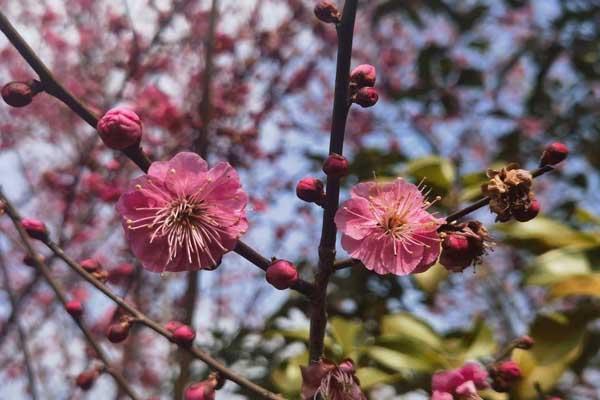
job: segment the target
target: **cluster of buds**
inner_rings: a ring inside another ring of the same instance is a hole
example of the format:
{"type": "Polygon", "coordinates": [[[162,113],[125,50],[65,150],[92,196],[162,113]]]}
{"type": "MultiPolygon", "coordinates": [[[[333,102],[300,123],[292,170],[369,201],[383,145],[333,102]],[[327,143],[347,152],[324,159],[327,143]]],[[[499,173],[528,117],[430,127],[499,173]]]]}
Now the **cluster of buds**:
{"type": "Polygon", "coordinates": [[[185,389],[184,394],[184,400],[215,400],[215,391],[221,388],[224,384],[225,380],[221,378],[221,375],[217,373],[211,373],[207,379],[203,381],[194,383],[190,385],[185,389]]]}
{"type": "Polygon", "coordinates": [[[353,69],[350,75],[350,98],[352,102],[357,104],[364,108],[370,107],[376,104],[378,100],[378,92],[374,87],[376,80],[376,71],[374,66],[366,64],[362,64],[353,69]]]}
{"type": "Polygon", "coordinates": [[[129,315],[122,315],[118,322],[111,324],[108,328],[107,333],[107,337],[110,342],[115,343],[120,343],[127,339],[133,320],[129,315]]]}
{"type": "Polygon", "coordinates": [[[482,185],[482,193],[490,198],[490,210],[497,215],[495,221],[502,222],[506,222],[513,218],[520,222],[526,222],[536,217],[540,210],[540,205],[531,189],[533,180],[532,174],[528,171],[520,168],[517,164],[513,163],[499,170],[488,170],[487,175],[490,180],[486,183],[482,185]]]}
{"type": "Polygon", "coordinates": [[[317,18],[321,21],[327,23],[331,23],[338,24],[341,20],[341,14],[335,4],[328,0],[323,0],[318,2],[314,9],[314,13],[317,18]]]}
{"type": "Polygon", "coordinates": [[[299,278],[298,272],[294,264],[286,260],[274,260],[269,266],[266,271],[266,281],[279,290],[284,290],[289,288],[297,282],[299,278]]]}
{"type": "Polygon", "coordinates": [[[88,259],[85,259],[80,262],[81,267],[87,272],[91,274],[95,278],[102,282],[106,282],[108,275],[108,271],[104,270],[102,266],[98,260],[92,258],[88,259]]]}
{"type": "Polygon", "coordinates": [[[442,226],[440,234],[442,241],[442,249],[439,262],[450,271],[455,272],[460,272],[471,265],[478,264],[482,257],[493,244],[487,230],[480,221],[473,220],[464,223],[450,224],[442,226]]]}
{"type": "Polygon", "coordinates": [[[165,325],[165,329],[172,334],[171,340],[176,343],[182,346],[191,346],[195,340],[196,334],[195,330],[191,327],[178,321],[170,321],[165,325]]]}
{"type": "Polygon", "coordinates": [[[43,87],[40,81],[35,80],[31,80],[26,82],[11,82],[3,86],[1,93],[3,100],[9,105],[13,107],[24,107],[30,104],[36,95],[43,91],[43,87]]]}

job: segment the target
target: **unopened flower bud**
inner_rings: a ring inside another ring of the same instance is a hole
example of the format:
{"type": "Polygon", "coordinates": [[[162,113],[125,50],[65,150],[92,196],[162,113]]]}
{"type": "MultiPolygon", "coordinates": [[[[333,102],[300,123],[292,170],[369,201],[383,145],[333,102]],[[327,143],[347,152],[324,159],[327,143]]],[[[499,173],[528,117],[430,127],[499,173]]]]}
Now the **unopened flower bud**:
{"type": "Polygon", "coordinates": [[[555,165],[565,160],[569,154],[569,150],[567,146],[563,143],[559,142],[555,142],[548,145],[545,149],[542,155],[540,162],[540,166],[555,165]]]}
{"type": "Polygon", "coordinates": [[[277,289],[281,290],[288,289],[298,281],[299,275],[297,270],[294,264],[286,260],[276,260],[268,266],[266,273],[266,280],[277,289]]]}
{"type": "Polygon", "coordinates": [[[37,267],[37,265],[34,257],[33,257],[28,254],[24,256],[23,261],[24,264],[30,267],[37,267]]]}
{"type": "Polygon", "coordinates": [[[100,136],[107,147],[116,150],[123,150],[130,147],[139,146],[142,136],[142,124],[138,115],[133,111],[129,109],[121,107],[110,109],[99,121],[97,127],[100,136]]]}
{"type": "Polygon", "coordinates": [[[458,233],[451,233],[446,236],[442,242],[442,252],[440,258],[440,263],[449,270],[455,272],[459,272],[468,267],[472,263],[473,259],[472,251],[471,251],[468,238],[458,233]]]}
{"type": "Polygon", "coordinates": [[[315,6],[314,11],[315,16],[321,21],[327,23],[339,23],[341,18],[341,14],[335,4],[328,0],[321,1],[315,6]]]}
{"type": "Polygon", "coordinates": [[[166,330],[172,334],[174,333],[176,329],[180,327],[185,324],[178,321],[173,320],[166,323],[164,327],[166,330]]]}
{"type": "Polygon", "coordinates": [[[522,373],[518,364],[511,360],[505,361],[491,367],[489,373],[492,380],[492,388],[498,392],[508,392],[522,377],[522,373]]]}
{"type": "Polygon", "coordinates": [[[323,167],[323,171],[326,173],[328,177],[340,178],[348,175],[349,169],[349,163],[347,159],[341,155],[333,153],[335,154],[330,154],[324,163],[323,167]]]}
{"type": "Polygon", "coordinates": [[[529,207],[525,209],[517,209],[513,210],[513,215],[516,220],[520,222],[526,222],[531,220],[535,218],[539,214],[541,207],[539,202],[537,199],[533,199],[530,203],[529,207]]]}
{"type": "Polygon", "coordinates": [[[40,220],[27,218],[23,218],[21,221],[21,225],[25,230],[30,237],[35,239],[44,241],[44,240],[48,239],[48,234],[47,229],[44,223],[40,220]]]}
{"type": "Polygon", "coordinates": [[[193,342],[196,336],[194,329],[187,325],[182,325],[175,329],[173,333],[172,340],[176,343],[183,346],[190,346],[193,342]]]}
{"type": "Polygon", "coordinates": [[[215,400],[215,391],[217,384],[217,380],[214,378],[209,378],[209,379],[189,385],[185,390],[184,395],[184,400],[215,400]]]}
{"type": "Polygon", "coordinates": [[[81,317],[83,313],[83,306],[80,301],[76,300],[69,300],[65,305],[66,310],[72,317],[77,319],[81,317]]]}
{"type": "Polygon", "coordinates": [[[3,100],[9,105],[13,107],[25,107],[31,103],[35,95],[41,91],[41,86],[39,81],[34,80],[29,82],[11,82],[7,84],[2,88],[1,93],[3,100]]]}
{"type": "Polygon", "coordinates": [[[108,272],[108,278],[109,282],[114,283],[120,283],[126,280],[132,276],[135,271],[134,265],[127,263],[123,263],[108,272]]]}
{"type": "Polygon", "coordinates": [[[325,199],[324,188],[323,182],[315,178],[310,177],[306,177],[299,181],[296,187],[296,193],[298,198],[307,202],[312,203],[316,203],[322,205],[325,199]]]}
{"type": "Polygon", "coordinates": [[[378,95],[377,90],[371,87],[363,87],[357,91],[353,98],[353,102],[360,105],[361,107],[366,108],[370,107],[376,104],[378,100],[378,95]]]}
{"type": "Polygon", "coordinates": [[[95,259],[89,258],[91,259],[85,259],[80,262],[81,267],[85,270],[90,273],[93,273],[98,271],[102,269],[102,267],[100,263],[95,259]]]}
{"type": "Polygon", "coordinates": [[[515,340],[515,348],[524,349],[522,350],[527,350],[531,349],[534,345],[535,343],[534,339],[529,336],[525,335],[515,340]]]}
{"type": "Polygon", "coordinates": [[[376,80],[376,70],[374,66],[367,64],[362,64],[353,69],[350,76],[350,81],[355,84],[358,88],[367,87],[374,87],[376,80]]]}
{"type": "Polygon", "coordinates": [[[117,323],[111,324],[108,329],[107,336],[108,340],[113,343],[119,343],[123,341],[128,337],[131,324],[127,319],[126,321],[122,321],[117,323]]]}
{"type": "Polygon", "coordinates": [[[95,368],[83,372],[78,375],[76,379],[76,385],[80,388],[85,391],[89,390],[93,385],[95,381],[99,374],[99,371],[95,368]]]}

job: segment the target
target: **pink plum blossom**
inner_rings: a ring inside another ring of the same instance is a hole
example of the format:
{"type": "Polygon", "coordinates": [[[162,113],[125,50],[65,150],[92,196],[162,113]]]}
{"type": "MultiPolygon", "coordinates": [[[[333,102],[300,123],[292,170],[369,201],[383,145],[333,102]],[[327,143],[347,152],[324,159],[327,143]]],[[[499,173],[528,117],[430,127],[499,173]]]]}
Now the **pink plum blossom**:
{"type": "Polygon", "coordinates": [[[440,253],[440,241],[437,230],[444,220],[436,218],[426,210],[432,204],[426,200],[418,187],[400,178],[399,178],[391,182],[382,184],[374,182],[367,182],[356,185],[351,192],[351,198],[340,207],[335,217],[335,222],[339,230],[343,233],[341,241],[342,247],[354,258],[362,261],[366,268],[380,274],[390,273],[400,275],[424,272],[436,262],[440,253]]]}
{"type": "Polygon", "coordinates": [[[474,363],[467,363],[460,368],[452,370],[435,373],[432,378],[432,395],[431,400],[476,400],[480,398],[477,391],[488,388],[488,372],[478,364],[474,363]]]}
{"type": "Polygon", "coordinates": [[[203,159],[194,153],[182,152],[166,162],[155,162],[151,165],[147,174],[134,180],[130,189],[121,196],[117,204],[117,209],[120,214],[126,237],[134,254],[148,270],[156,272],[208,269],[217,265],[224,254],[234,248],[238,239],[248,228],[245,212],[248,196],[242,189],[238,175],[231,165],[222,161],[210,170],[203,159]]]}

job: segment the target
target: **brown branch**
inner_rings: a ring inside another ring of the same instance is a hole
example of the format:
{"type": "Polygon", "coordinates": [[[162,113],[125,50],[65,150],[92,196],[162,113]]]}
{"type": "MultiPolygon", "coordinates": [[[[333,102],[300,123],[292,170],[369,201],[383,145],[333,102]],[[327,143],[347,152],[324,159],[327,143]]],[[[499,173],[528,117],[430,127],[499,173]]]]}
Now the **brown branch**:
{"type": "MultiPolygon", "coordinates": [[[[142,312],[111,291],[107,286],[85,270],[76,262],[68,256],[65,253],[58,245],[48,238],[42,242],[57,256],[62,260],[85,280],[130,314],[134,318],[135,322],[139,323],[151,329],[160,335],[172,341],[172,334],[156,322],[151,319],[142,312]]],[[[224,378],[228,379],[249,390],[263,398],[271,400],[283,400],[283,397],[269,391],[239,375],[222,364],[207,353],[195,346],[188,346],[177,344],[179,347],[184,349],[198,359],[205,363],[214,370],[220,373],[224,378]]],[[[6,212],[13,221],[29,253],[35,260],[40,271],[50,282],[54,282],[47,269],[40,258],[33,250],[26,234],[21,227],[19,222],[21,218],[17,211],[0,190],[0,200],[5,203],[6,212]]],[[[60,301],[64,304],[63,297],[60,301]]]]}
{"type": "Polygon", "coordinates": [[[19,339],[21,349],[23,353],[23,358],[27,373],[29,384],[29,390],[33,400],[38,400],[35,379],[35,374],[32,366],[31,359],[27,341],[27,337],[24,330],[17,312],[17,300],[14,292],[11,286],[10,279],[3,252],[0,251],[0,268],[2,271],[5,289],[8,295],[12,310],[14,314],[14,321],[19,339]]]}
{"type": "MultiPolygon", "coordinates": [[[[4,202],[6,213],[12,221],[27,252],[33,261],[37,269],[46,280],[51,287],[63,307],[66,308],[66,304],[68,300],[64,291],[52,276],[48,267],[39,255],[33,248],[27,234],[20,224],[21,219],[17,212],[0,190],[0,199],[4,202]]],[[[95,353],[104,365],[106,371],[114,378],[117,383],[131,398],[135,400],[139,399],[127,382],[114,366],[111,363],[101,347],[96,341],[89,330],[80,319],[72,316],[73,321],[75,322],[85,337],[87,342],[93,349],[95,353]]]]}
{"type": "MultiPolygon", "coordinates": [[[[311,363],[319,360],[323,353],[325,332],[327,323],[326,306],[326,294],[330,276],[333,271],[333,265],[335,258],[335,247],[337,230],[334,221],[334,217],[339,205],[340,178],[328,178],[326,188],[326,198],[324,210],[321,238],[319,246],[319,262],[314,284],[315,288],[313,294],[310,327],[309,350],[311,363]]],[[[342,154],[346,123],[349,110],[349,81],[354,27],[358,0],[346,0],[341,20],[337,27],[338,47],[335,88],[329,153],[342,154]]]]}
{"type": "MultiPolygon", "coordinates": [[[[45,88],[54,88],[47,92],[65,103],[71,110],[95,129],[99,119],[85,106],[60,84],[41,60],[7,19],[5,15],[0,10],[0,29],[38,75],[45,88]]],[[[150,159],[142,152],[140,148],[130,148],[123,150],[123,153],[140,168],[143,172],[147,172],[151,163],[150,159]]],[[[301,282],[296,286],[302,290],[295,289],[308,296],[312,289],[312,285],[307,282],[301,282]]],[[[239,241],[239,248],[240,246],[245,250],[249,249],[256,253],[250,247],[239,241]]],[[[238,254],[252,262],[252,261],[245,256],[245,252],[241,253],[235,249],[238,254]]],[[[255,265],[264,270],[261,266],[253,262],[255,265]]]]}

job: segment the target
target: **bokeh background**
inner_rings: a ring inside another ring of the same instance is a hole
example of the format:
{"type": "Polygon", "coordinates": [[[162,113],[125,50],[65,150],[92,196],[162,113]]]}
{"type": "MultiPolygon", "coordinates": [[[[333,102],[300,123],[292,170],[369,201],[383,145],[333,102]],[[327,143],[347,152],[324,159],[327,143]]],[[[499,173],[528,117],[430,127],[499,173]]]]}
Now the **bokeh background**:
{"type": "MultiPolygon", "coordinates": [[[[535,382],[547,393],[575,400],[600,399],[600,326],[596,320],[600,306],[600,214],[599,197],[600,2],[592,0],[372,0],[359,2],[352,66],[367,62],[377,67],[380,102],[372,109],[351,109],[345,151],[352,164],[343,192],[360,180],[402,176],[414,182],[425,181],[442,200],[436,207],[441,216],[479,197],[485,170],[511,161],[533,169],[545,144],[558,139],[570,145],[571,157],[557,172],[536,180],[535,189],[544,213],[529,223],[496,225],[486,209],[473,215],[488,224],[497,245],[479,266],[451,276],[440,266],[413,277],[377,276],[357,267],[336,273],[330,289],[326,355],[337,362],[348,356],[356,361],[362,385],[372,399],[427,399],[432,372],[459,366],[466,360],[489,360],[517,335],[530,334],[538,343],[532,351],[512,354],[526,375],[511,395],[485,394],[488,399],[536,399],[535,382]]],[[[116,105],[132,106],[142,117],[145,129],[142,146],[152,159],[166,159],[190,147],[200,131],[208,135],[207,158],[210,164],[225,159],[237,168],[251,200],[248,210],[251,229],[244,239],[265,255],[294,260],[306,279],[313,278],[322,211],[295,198],[294,184],[305,175],[324,177],[319,167],[327,153],[335,68],[336,36],[334,27],[320,22],[312,14],[313,0],[220,0],[213,44],[214,57],[208,72],[206,58],[212,0],[0,0],[0,7],[64,85],[99,114],[116,105]],[[201,110],[210,98],[208,118],[201,110]]],[[[114,207],[120,193],[139,172],[126,158],[104,147],[92,130],[52,97],[40,93],[30,106],[19,110],[0,105],[0,185],[24,215],[45,220],[56,240],[76,259],[97,258],[112,275],[111,286],[156,320],[187,319],[198,331],[197,343],[244,375],[291,398],[298,398],[301,379],[299,366],[307,364],[308,302],[295,293],[276,291],[264,281],[264,274],[235,254],[226,255],[217,271],[159,275],[143,270],[129,252],[114,207]],[[134,265],[133,272],[121,276],[122,264],[134,265]]],[[[5,290],[0,293],[0,398],[30,399],[19,338],[15,330],[15,314],[25,330],[41,399],[117,399],[122,395],[109,376],[102,376],[88,393],[75,387],[74,378],[91,360],[81,335],[35,270],[23,264],[24,251],[7,217],[0,220],[0,262],[7,267],[19,307],[12,309],[5,290]]],[[[126,343],[112,346],[105,338],[106,327],[115,317],[115,306],[54,259],[51,268],[72,297],[86,302],[85,320],[135,388],[147,398],[178,399],[187,383],[206,378],[205,366],[187,359],[165,340],[144,329],[134,329],[126,343]]],[[[36,78],[32,71],[2,35],[0,39],[0,83],[36,78]]],[[[253,398],[229,382],[217,399],[253,398]]]]}

